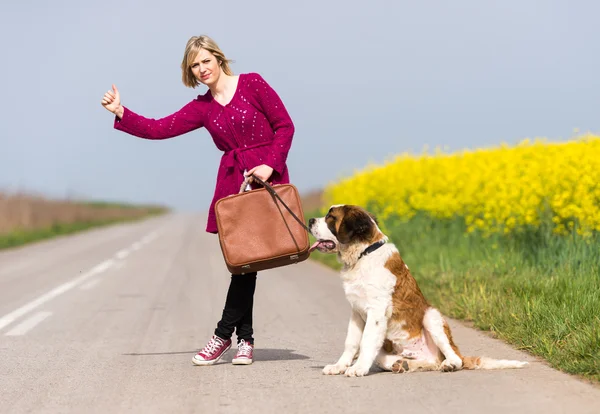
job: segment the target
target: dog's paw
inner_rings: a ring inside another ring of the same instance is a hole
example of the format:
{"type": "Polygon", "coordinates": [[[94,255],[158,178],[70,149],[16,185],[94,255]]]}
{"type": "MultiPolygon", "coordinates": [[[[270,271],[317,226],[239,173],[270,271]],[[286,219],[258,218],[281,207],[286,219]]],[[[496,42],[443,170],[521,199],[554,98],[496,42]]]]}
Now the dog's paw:
{"type": "Polygon", "coordinates": [[[350,377],[360,377],[368,375],[369,371],[369,367],[366,367],[356,364],[347,369],[345,373],[345,376],[350,377]]]}
{"type": "Polygon", "coordinates": [[[459,358],[447,358],[447,359],[443,361],[439,369],[443,372],[451,372],[461,370],[463,366],[462,360],[459,358]]]}
{"type": "Polygon", "coordinates": [[[394,373],[404,373],[409,371],[409,368],[408,361],[400,359],[399,358],[392,366],[391,371],[394,373]]]}
{"type": "Polygon", "coordinates": [[[346,371],[348,367],[343,365],[333,364],[325,366],[322,372],[325,375],[337,375],[344,374],[346,371]]]}

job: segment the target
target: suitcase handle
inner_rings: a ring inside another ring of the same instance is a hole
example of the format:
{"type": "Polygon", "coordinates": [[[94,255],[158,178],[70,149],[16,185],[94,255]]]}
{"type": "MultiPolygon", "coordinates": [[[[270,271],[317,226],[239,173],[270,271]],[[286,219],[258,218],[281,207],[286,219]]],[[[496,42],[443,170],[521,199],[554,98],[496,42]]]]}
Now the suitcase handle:
{"type": "Polygon", "coordinates": [[[280,197],[274,189],[267,183],[256,176],[256,175],[252,174],[246,178],[242,184],[240,189],[240,193],[243,193],[247,185],[253,180],[254,180],[264,187],[273,197],[278,199],[281,203],[295,219],[309,234],[311,232],[306,225],[296,215],[286,204],[280,197]]]}

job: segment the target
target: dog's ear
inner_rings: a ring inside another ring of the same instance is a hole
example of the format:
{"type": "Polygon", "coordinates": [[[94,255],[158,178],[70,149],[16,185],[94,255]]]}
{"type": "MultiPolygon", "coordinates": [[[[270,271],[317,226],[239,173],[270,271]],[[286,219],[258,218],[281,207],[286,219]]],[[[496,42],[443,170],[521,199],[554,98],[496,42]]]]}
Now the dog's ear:
{"type": "Polygon", "coordinates": [[[369,240],[372,231],[373,221],[371,216],[367,213],[363,211],[355,209],[351,209],[344,214],[342,221],[340,224],[338,233],[336,236],[341,243],[346,244],[350,243],[352,240],[357,241],[365,241],[369,240]]]}
{"type": "Polygon", "coordinates": [[[368,215],[369,213],[369,215],[375,223],[376,225],[380,225],[379,224],[378,220],[375,215],[369,212],[368,215]]]}

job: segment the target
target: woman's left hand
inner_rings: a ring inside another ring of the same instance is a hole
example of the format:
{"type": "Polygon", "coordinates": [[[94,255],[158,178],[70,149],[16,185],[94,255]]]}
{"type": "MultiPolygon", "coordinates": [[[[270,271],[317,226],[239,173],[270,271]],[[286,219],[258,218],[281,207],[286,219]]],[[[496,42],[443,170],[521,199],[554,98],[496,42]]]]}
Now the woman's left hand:
{"type": "Polygon", "coordinates": [[[273,172],[273,168],[265,164],[263,164],[253,168],[245,174],[247,175],[245,176],[251,176],[249,175],[253,174],[263,181],[267,182],[267,181],[271,176],[273,172]]]}

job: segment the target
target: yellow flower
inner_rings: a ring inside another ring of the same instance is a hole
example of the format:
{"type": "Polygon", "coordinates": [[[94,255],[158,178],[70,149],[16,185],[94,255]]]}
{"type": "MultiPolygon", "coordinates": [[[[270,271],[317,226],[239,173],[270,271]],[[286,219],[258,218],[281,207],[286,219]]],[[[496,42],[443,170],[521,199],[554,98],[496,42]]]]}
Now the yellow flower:
{"type": "Polygon", "coordinates": [[[425,213],[435,218],[446,219],[460,216],[464,219],[469,232],[478,231],[488,234],[518,231],[524,227],[539,226],[547,220],[555,233],[566,234],[576,227],[579,234],[588,236],[594,231],[600,231],[600,137],[586,133],[569,142],[551,143],[544,139],[526,139],[512,147],[502,143],[499,147],[448,153],[437,147],[433,155],[424,152],[415,156],[404,153],[381,165],[370,165],[355,174],[332,183],[325,188],[326,204],[355,204],[365,206],[383,219],[393,216],[408,219],[419,213],[425,213]]]}

